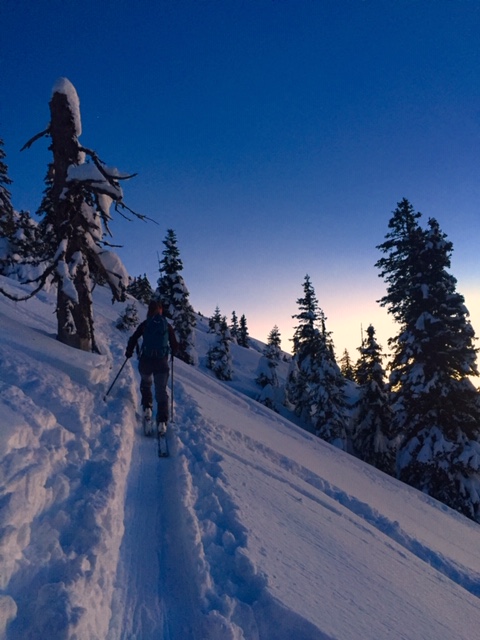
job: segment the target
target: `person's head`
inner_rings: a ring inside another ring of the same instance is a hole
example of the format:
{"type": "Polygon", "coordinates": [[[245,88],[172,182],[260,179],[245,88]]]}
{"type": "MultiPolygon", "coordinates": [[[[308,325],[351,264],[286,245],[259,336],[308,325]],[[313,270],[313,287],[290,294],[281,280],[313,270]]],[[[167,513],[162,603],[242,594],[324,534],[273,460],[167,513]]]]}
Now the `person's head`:
{"type": "Polygon", "coordinates": [[[163,310],[163,307],[161,302],[157,300],[151,300],[149,304],[147,313],[147,317],[151,317],[158,314],[162,314],[163,310]]]}

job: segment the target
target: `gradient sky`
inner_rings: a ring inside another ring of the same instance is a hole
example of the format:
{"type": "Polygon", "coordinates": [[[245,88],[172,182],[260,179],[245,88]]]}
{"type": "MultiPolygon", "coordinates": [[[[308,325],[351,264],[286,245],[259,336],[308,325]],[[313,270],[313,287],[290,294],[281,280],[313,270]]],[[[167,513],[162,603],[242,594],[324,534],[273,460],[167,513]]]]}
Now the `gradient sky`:
{"type": "Polygon", "coordinates": [[[148,1],[0,0],[0,79],[0,136],[4,139],[14,207],[34,211],[40,202],[49,154],[47,139],[38,140],[32,149],[19,153],[22,144],[48,124],[50,92],[57,78],[64,75],[74,84],[80,97],[84,145],[96,150],[106,163],[139,175],[123,185],[127,205],[157,221],[158,225],[117,218],[112,227],[114,242],[124,245],[118,252],[132,276],[146,273],[154,287],[158,276],[157,252],[161,253],[167,228],[175,229],[193,307],[210,316],[217,304],[226,316],[246,314],[250,334],[263,340],[276,323],[288,351],[305,274],[309,273],[339,357],[345,347],[356,360],[361,327],[373,323],[384,348],[396,329],[376,301],[386,290],[374,266],[395,205],[405,196],[427,218],[434,215],[454,245],[452,269],[471,314],[472,324],[480,336],[480,39],[480,3],[475,0],[165,0],[148,1]]]}

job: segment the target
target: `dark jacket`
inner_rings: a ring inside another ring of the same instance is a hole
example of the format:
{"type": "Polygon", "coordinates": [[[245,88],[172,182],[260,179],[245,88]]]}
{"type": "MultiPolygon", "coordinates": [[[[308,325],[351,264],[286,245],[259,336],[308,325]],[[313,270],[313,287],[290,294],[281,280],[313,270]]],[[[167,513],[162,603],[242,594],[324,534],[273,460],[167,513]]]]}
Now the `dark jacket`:
{"type": "MultiPolygon", "coordinates": [[[[136,346],[138,341],[143,335],[146,324],[146,320],[139,325],[133,334],[128,341],[126,350],[125,354],[127,358],[132,357],[136,346]]],[[[168,326],[170,348],[173,356],[175,356],[178,351],[178,343],[173,329],[169,323],[168,326]]]]}

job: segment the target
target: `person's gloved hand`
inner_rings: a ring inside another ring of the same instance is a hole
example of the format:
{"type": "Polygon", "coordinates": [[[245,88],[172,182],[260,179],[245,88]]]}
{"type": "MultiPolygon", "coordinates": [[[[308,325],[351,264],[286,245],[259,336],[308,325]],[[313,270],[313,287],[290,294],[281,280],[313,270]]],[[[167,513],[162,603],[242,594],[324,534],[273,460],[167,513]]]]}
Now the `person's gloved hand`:
{"type": "Polygon", "coordinates": [[[127,351],[126,349],[125,354],[126,358],[131,358],[133,355],[133,351],[132,351],[127,348],[127,351]]]}

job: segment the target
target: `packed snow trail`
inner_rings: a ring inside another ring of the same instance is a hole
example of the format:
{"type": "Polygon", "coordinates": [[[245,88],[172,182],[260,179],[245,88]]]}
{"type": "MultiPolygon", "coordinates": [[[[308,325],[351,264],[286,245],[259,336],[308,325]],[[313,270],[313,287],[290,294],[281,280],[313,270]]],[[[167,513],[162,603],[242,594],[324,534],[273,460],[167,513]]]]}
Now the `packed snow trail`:
{"type": "Polygon", "coordinates": [[[112,640],[129,640],[189,638],[196,639],[195,628],[200,624],[196,620],[196,612],[200,610],[199,596],[195,591],[184,543],[184,528],[181,517],[177,475],[173,458],[162,460],[158,458],[155,438],[145,438],[139,426],[135,425],[135,439],[131,466],[128,479],[125,508],[125,532],[123,540],[112,608],[112,617],[108,638],[112,640]]]}

